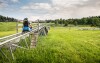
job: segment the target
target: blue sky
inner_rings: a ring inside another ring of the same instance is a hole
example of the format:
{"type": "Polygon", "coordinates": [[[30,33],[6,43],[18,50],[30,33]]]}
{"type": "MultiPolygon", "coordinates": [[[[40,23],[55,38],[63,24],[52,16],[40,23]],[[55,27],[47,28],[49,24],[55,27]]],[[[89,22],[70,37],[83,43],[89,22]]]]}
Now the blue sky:
{"type": "Polygon", "coordinates": [[[62,18],[66,19],[71,18],[79,18],[83,17],[92,16],[100,15],[100,0],[0,0],[0,15],[8,16],[10,17],[14,17],[14,18],[23,20],[26,17],[30,18],[28,19],[33,21],[39,19],[43,20],[48,19],[53,19],[62,18]]]}
{"type": "MultiPolygon", "coordinates": [[[[29,14],[27,13],[36,14],[36,13],[39,14],[37,13],[41,14],[41,11],[39,10],[25,10],[25,8],[22,12],[21,6],[22,7],[28,4],[33,3],[50,3],[50,0],[0,0],[1,3],[2,1],[2,3],[0,7],[0,15],[2,15],[12,17],[19,19],[25,19],[23,18],[30,16],[26,14],[29,14]],[[30,11],[31,11],[31,12],[30,13],[30,11]],[[40,11],[40,12],[39,13],[39,11],[40,11]]],[[[42,11],[42,13],[43,13],[43,12],[42,11]]]]}

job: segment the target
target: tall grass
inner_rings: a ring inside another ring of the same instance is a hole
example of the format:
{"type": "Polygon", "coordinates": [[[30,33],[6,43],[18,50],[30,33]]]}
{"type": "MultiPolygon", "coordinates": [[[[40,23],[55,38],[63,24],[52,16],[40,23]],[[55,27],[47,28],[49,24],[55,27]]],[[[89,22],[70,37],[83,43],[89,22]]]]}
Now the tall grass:
{"type": "Polygon", "coordinates": [[[81,31],[74,28],[68,29],[70,28],[60,27],[53,27],[55,28],[51,28],[51,30],[50,30],[48,35],[46,36],[40,36],[38,40],[37,47],[30,50],[26,50],[18,49],[15,53],[16,59],[15,63],[99,63],[100,61],[100,31],[88,31],[90,30],[81,31]]]}

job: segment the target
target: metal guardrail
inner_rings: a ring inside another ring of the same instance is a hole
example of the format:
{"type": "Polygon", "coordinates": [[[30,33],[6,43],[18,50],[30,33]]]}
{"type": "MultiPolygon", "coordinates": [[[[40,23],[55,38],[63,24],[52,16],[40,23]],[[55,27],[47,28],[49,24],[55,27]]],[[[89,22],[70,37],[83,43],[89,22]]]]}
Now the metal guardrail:
{"type": "MultiPolygon", "coordinates": [[[[18,33],[11,35],[0,38],[0,42],[2,42],[9,39],[22,35],[21,31],[20,33],[18,33]]],[[[35,29],[30,32],[37,30],[38,28],[38,26],[34,26],[36,27],[32,27],[35,29]]],[[[38,25],[41,26],[43,25],[38,25]]]]}
{"type": "Polygon", "coordinates": [[[2,42],[6,40],[10,39],[14,37],[16,37],[22,34],[20,33],[22,32],[11,35],[0,38],[0,42],[2,42]]]}
{"type": "MultiPolygon", "coordinates": [[[[14,59],[14,56],[12,50],[13,50],[12,46],[15,47],[26,49],[30,47],[28,45],[25,38],[30,36],[30,34],[35,34],[33,33],[38,32],[43,28],[47,26],[38,25],[38,26],[33,29],[32,31],[25,33],[20,33],[22,32],[11,35],[1,38],[0,39],[0,51],[4,57],[7,57],[5,58],[9,59],[6,55],[1,49],[5,44],[8,48],[9,46],[9,49],[11,52],[10,51],[12,59],[14,59]],[[25,42],[27,48],[20,46],[18,44],[22,38],[23,40],[24,38],[25,42]]],[[[30,39],[30,38],[29,37],[29,39],[30,39]]]]}

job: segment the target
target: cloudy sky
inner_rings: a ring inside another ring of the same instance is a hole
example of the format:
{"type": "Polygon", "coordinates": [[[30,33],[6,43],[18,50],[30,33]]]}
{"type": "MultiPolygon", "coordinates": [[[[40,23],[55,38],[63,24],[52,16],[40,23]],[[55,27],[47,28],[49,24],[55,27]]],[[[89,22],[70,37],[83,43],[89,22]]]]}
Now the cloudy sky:
{"type": "Polygon", "coordinates": [[[31,20],[35,20],[39,19],[43,20],[48,19],[54,19],[61,18],[65,19],[72,18],[79,18],[83,17],[92,16],[100,15],[100,0],[0,0],[0,15],[2,15],[12,17],[19,19],[25,19],[23,18],[28,17],[30,21],[31,20]]]}

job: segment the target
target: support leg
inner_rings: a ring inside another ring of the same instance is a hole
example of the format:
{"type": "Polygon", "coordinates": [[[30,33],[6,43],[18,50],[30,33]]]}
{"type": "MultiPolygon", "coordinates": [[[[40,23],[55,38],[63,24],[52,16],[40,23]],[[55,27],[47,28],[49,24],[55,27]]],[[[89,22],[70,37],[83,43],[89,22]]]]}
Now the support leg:
{"type": "Polygon", "coordinates": [[[1,49],[0,47],[0,51],[3,56],[9,61],[11,60],[7,57],[7,56],[1,49]]]}
{"type": "Polygon", "coordinates": [[[12,46],[13,46],[24,49],[29,50],[26,48],[22,47],[15,44],[12,44],[12,46]]]}
{"type": "Polygon", "coordinates": [[[13,61],[14,59],[14,55],[12,51],[12,47],[10,45],[9,50],[10,48],[10,53],[12,57],[13,61]]]}
{"type": "Polygon", "coordinates": [[[25,38],[24,40],[27,48],[29,48],[28,45],[27,41],[26,40],[25,38]]]}

